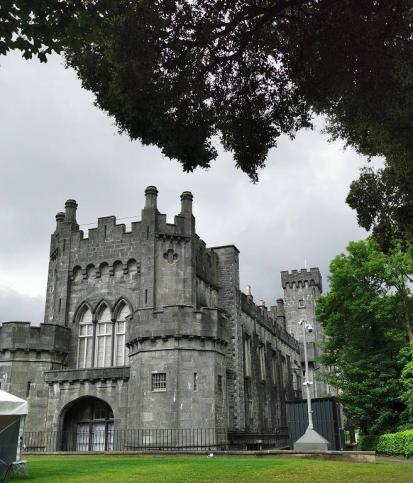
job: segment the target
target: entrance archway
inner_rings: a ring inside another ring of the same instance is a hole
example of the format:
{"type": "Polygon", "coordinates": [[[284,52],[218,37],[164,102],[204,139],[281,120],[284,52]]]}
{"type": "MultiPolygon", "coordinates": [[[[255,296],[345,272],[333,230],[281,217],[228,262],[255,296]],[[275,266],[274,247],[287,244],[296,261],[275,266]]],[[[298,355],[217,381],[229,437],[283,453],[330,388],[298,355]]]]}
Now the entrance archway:
{"type": "Polygon", "coordinates": [[[82,397],[74,402],[64,411],[63,418],[62,449],[68,451],[77,451],[81,452],[96,451],[109,451],[113,449],[113,412],[110,406],[102,400],[94,397],[82,397]]]}

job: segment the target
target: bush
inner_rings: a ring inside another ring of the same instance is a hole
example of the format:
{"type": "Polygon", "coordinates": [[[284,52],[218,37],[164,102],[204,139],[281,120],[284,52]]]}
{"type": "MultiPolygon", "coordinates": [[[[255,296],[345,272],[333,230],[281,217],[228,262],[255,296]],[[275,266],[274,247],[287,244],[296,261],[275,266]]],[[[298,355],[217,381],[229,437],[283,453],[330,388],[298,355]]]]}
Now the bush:
{"type": "Polygon", "coordinates": [[[377,453],[392,456],[398,456],[413,457],[413,430],[407,430],[396,433],[382,435],[378,438],[376,448],[377,453]]]}
{"type": "Polygon", "coordinates": [[[376,451],[376,447],[379,436],[375,435],[360,435],[358,443],[358,448],[362,451],[376,451]]]}

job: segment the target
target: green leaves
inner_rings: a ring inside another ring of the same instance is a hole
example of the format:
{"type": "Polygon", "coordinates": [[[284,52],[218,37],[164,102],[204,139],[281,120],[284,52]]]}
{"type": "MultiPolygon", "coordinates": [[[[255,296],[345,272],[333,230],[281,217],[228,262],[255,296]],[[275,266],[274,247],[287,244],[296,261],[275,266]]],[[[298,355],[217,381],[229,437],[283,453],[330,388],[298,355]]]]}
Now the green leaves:
{"type": "Polygon", "coordinates": [[[339,255],[330,263],[330,291],[319,299],[317,306],[317,317],[323,323],[326,339],[323,349],[322,362],[335,369],[327,376],[330,384],[340,389],[339,395],[348,414],[362,429],[365,433],[375,434],[395,429],[400,421],[400,415],[405,406],[401,399],[402,390],[400,379],[403,363],[398,357],[400,349],[407,346],[408,341],[406,325],[406,315],[410,324],[412,312],[411,295],[408,286],[408,276],[413,270],[411,252],[404,250],[399,242],[394,242],[388,254],[384,254],[373,239],[349,243],[346,254],[339,255]]]}
{"type": "MultiPolygon", "coordinates": [[[[233,153],[236,165],[254,181],[258,180],[257,171],[265,165],[268,152],[283,133],[293,138],[298,130],[311,126],[311,117],[314,112],[328,116],[328,132],[334,138],[340,137],[367,156],[385,155],[395,174],[395,185],[412,201],[412,170],[412,87],[411,0],[392,2],[385,0],[345,0],[340,2],[297,0],[284,1],[242,0],[165,0],[161,1],[99,0],[2,0],[0,7],[0,53],[19,48],[27,59],[35,55],[45,62],[50,52],[64,52],[70,65],[77,71],[84,86],[96,95],[96,104],[114,118],[119,130],[144,143],[158,145],[166,156],[178,159],[186,171],[208,166],[218,156],[211,139],[218,135],[225,149],[233,153]]],[[[389,230],[377,194],[386,187],[377,185],[372,200],[363,180],[353,190],[351,205],[356,207],[362,226],[374,224],[380,219],[381,232],[389,230]]]]}

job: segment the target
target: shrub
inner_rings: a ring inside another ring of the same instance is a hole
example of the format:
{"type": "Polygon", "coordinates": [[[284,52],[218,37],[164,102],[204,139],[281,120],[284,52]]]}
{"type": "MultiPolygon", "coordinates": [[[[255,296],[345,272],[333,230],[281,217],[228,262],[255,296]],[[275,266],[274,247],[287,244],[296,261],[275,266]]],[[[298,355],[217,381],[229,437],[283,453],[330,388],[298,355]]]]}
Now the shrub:
{"type": "Polygon", "coordinates": [[[376,451],[377,439],[378,441],[379,436],[375,435],[360,435],[358,443],[358,448],[363,451],[376,451]]]}
{"type": "Polygon", "coordinates": [[[408,430],[395,433],[382,435],[378,438],[376,447],[376,451],[381,454],[392,456],[398,456],[413,457],[413,430],[408,430]]]}

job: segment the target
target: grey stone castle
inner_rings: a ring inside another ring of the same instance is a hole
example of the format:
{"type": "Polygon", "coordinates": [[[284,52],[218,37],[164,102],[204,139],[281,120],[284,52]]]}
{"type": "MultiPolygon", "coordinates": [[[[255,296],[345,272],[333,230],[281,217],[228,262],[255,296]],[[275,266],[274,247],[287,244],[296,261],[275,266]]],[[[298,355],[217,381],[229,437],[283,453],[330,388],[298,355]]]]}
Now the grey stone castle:
{"type": "MultiPolygon", "coordinates": [[[[297,321],[304,316],[316,327],[311,338],[310,366],[313,371],[323,332],[314,317],[314,305],[321,292],[321,276],[317,268],[280,273],[285,296],[269,309],[263,303],[255,304],[249,290],[244,294],[239,287],[239,250],[233,245],[207,247],[196,233],[190,191],[181,194],[181,211],[170,225],[157,208],[157,189],[151,186],[146,189],[141,221],[132,223],[130,232],[113,217],[99,218],[97,227],[90,229],[86,239],[76,220],[77,203],[73,200],[66,201],[65,211],[56,215],[56,230],[52,235],[44,322],[38,327],[26,322],[3,322],[0,328],[0,380],[2,389],[29,400],[28,432],[64,432],[88,434],[98,431],[163,428],[222,428],[231,432],[273,432],[286,426],[286,401],[301,398],[302,362],[297,321]]],[[[72,449],[91,450],[89,438],[75,441],[72,449]]],[[[313,385],[314,394],[319,396],[327,390],[320,381],[313,385]]],[[[105,450],[113,446],[113,438],[104,438],[105,450]]],[[[56,440],[55,444],[62,447],[69,443],[56,440]]]]}

